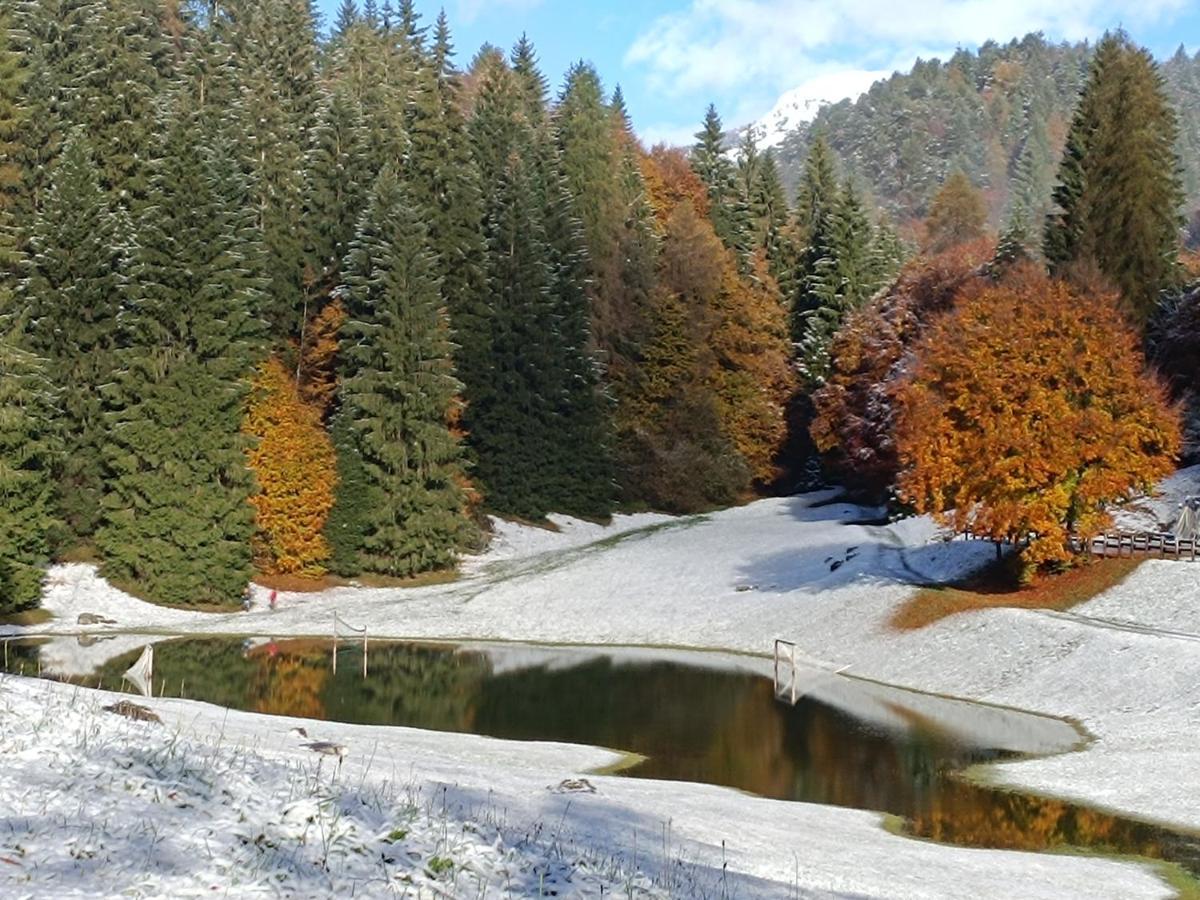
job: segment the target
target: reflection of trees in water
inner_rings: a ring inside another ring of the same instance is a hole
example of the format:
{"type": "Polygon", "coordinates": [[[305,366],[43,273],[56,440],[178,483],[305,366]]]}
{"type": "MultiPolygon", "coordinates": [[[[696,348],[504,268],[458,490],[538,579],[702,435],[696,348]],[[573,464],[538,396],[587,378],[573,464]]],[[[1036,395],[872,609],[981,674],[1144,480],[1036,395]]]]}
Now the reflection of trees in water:
{"type": "MultiPolygon", "coordinates": [[[[240,641],[218,638],[159,643],[155,652],[155,690],[165,681],[167,696],[185,696],[239,709],[367,724],[394,724],[528,740],[555,740],[632,750],[650,758],[630,774],[729,785],[764,796],[891,812],[908,818],[912,835],[971,846],[1031,850],[1063,846],[1089,847],[1179,860],[1200,870],[1200,847],[1189,837],[1058,801],[975,786],[954,777],[953,772],[1000,754],[956,745],[920,718],[910,717],[907,731],[883,733],[836,709],[805,698],[795,708],[776,701],[770,681],[747,674],[690,668],[669,663],[615,664],[610,659],[594,659],[566,669],[531,668],[494,675],[486,655],[428,646],[372,644],[368,678],[362,678],[360,649],[345,645],[336,676],[330,671],[328,642],[291,640],[243,653],[240,641]]],[[[86,683],[114,686],[140,653],[140,649],[110,661],[86,683]]],[[[10,669],[36,667],[35,645],[15,642],[10,646],[10,669]]]]}
{"type": "Polygon", "coordinates": [[[1005,849],[1038,850],[1060,846],[1074,846],[1113,850],[1151,857],[1163,856],[1163,833],[1157,828],[1055,800],[1008,792],[955,782],[936,794],[927,807],[911,818],[910,831],[915,835],[949,843],[1005,849]]]}
{"type": "Polygon", "coordinates": [[[443,648],[380,644],[371,644],[369,651],[368,677],[363,680],[360,659],[340,659],[338,672],[327,681],[322,696],[330,717],[341,721],[364,724],[394,724],[448,731],[474,731],[476,699],[491,670],[487,657],[476,653],[459,653],[443,648]]]}

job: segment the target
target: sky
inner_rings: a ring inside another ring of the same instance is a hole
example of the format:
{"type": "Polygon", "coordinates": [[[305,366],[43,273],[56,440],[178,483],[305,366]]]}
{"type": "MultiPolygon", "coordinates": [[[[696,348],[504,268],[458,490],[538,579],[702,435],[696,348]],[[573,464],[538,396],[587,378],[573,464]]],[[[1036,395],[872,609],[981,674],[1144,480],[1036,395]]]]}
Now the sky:
{"type": "MultiPolygon", "coordinates": [[[[533,42],[556,92],[568,67],[580,60],[593,62],[608,88],[621,85],[638,134],[647,142],[690,143],[709,103],[715,103],[727,127],[742,125],[763,117],[783,93],[804,85],[803,95],[833,101],[862,92],[875,78],[909,68],[917,58],[947,57],[958,47],[973,49],[989,39],[1003,42],[1036,30],[1055,40],[1095,39],[1107,29],[1122,27],[1161,59],[1183,44],[1193,53],[1200,50],[1200,2],[1193,0],[817,0],[444,0],[461,67],[466,67],[479,46],[486,42],[508,49],[524,32],[533,42]]],[[[430,23],[443,4],[418,0],[417,9],[430,23]]],[[[341,0],[317,0],[329,22],[341,0]]]]}

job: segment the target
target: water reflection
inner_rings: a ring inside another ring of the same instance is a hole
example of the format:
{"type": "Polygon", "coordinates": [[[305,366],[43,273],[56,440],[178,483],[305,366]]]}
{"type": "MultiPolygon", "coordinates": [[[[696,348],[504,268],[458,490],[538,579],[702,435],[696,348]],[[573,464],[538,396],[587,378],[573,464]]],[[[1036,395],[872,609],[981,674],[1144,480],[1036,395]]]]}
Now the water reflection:
{"type": "MultiPolygon", "coordinates": [[[[364,724],[403,725],[523,740],[557,741],[604,746],[636,752],[648,758],[627,775],[727,785],[768,797],[888,812],[903,817],[911,834],[940,841],[980,847],[1039,850],[1068,846],[1172,859],[1200,872],[1200,839],[1059,801],[973,785],[954,775],[973,764],[1015,756],[966,737],[928,714],[930,699],[914,694],[912,707],[903,704],[903,692],[890,690],[886,715],[864,716],[862,710],[882,707],[879,698],[841,696],[837,706],[808,695],[792,706],[776,701],[772,681],[754,674],[663,662],[522,650],[515,665],[512,656],[444,647],[373,642],[367,679],[361,675],[361,647],[344,646],[336,674],[331,669],[328,642],[305,639],[244,645],[233,639],[191,639],[157,644],[154,669],[155,693],[190,698],[257,712],[364,724]]],[[[114,687],[141,649],[114,656],[76,683],[114,687]]],[[[38,647],[14,642],[9,649],[9,670],[36,668],[38,647]]]]}

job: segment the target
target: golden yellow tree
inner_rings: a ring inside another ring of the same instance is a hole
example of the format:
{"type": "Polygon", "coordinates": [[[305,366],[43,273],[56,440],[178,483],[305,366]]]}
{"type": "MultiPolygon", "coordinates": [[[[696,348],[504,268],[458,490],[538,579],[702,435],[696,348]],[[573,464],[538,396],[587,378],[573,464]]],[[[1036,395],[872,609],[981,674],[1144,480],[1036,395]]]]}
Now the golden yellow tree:
{"type": "Polygon", "coordinates": [[[313,577],[321,575],[330,551],[322,532],[333,503],[336,484],[336,458],[333,446],[321,423],[321,406],[304,402],[293,377],[276,357],[262,364],[255,379],[250,403],[243,425],[243,432],[254,440],[248,455],[249,468],[256,474],[259,490],[251,500],[256,512],[255,564],[265,574],[297,574],[313,577]]]}
{"type": "Polygon", "coordinates": [[[1015,270],[1000,284],[968,289],[953,311],[935,323],[920,341],[913,378],[900,390],[897,446],[902,468],[898,492],[921,512],[931,512],[952,526],[1028,546],[1024,557],[1030,566],[1070,560],[1069,535],[1091,536],[1109,524],[1105,507],[1151,485],[1170,472],[1181,443],[1178,413],[1168,404],[1162,384],[1145,372],[1136,336],[1120,314],[1114,295],[1081,296],[1066,283],[1051,280],[1031,265],[1015,270]]]}

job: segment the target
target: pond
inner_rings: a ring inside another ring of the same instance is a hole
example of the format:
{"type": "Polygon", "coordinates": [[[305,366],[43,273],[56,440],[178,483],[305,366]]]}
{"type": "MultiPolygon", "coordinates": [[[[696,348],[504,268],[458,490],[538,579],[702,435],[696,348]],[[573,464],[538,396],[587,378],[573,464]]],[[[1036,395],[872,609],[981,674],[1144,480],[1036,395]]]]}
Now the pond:
{"type": "MultiPolygon", "coordinates": [[[[1074,804],[976,784],[960,776],[972,765],[1038,753],[1066,752],[1079,744],[1082,735],[1059,720],[828,675],[799,682],[797,703],[778,700],[773,679],[725,660],[692,653],[667,660],[649,652],[512,646],[445,646],[371,641],[364,678],[362,645],[342,644],[335,673],[328,641],[189,638],[155,643],[154,694],[200,700],[241,710],[360,724],[399,725],[520,740],[555,741],[609,747],[645,757],[622,775],[725,785],[767,797],[887,812],[903,819],[910,835],[969,846],[1031,850],[1070,847],[1172,860],[1200,874],[1200,836],[1170,830],[1074,804]]],[[[6,669],[120,690],[123,674],[139,657],[145,637],[123,636],[107,641],[85,638],[5,642],[6,669]]]]}

